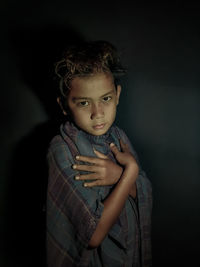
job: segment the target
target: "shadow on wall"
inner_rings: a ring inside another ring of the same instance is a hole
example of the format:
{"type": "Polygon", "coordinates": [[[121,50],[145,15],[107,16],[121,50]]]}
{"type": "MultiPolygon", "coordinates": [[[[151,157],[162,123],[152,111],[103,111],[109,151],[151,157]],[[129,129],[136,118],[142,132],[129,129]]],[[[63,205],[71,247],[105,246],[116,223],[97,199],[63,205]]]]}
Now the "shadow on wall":
{"type": "Polygon", "coordinates": [[[45,203],[46,197],[47,175],[46,154],[49,142],[56,133],[62,118],[62,114],[56,102],[56,89],[57,84],[54,78],[54,64],[60,57],[65,47],[71,43],[84,40],[81,35],[70,29],[58,27],[49,27],[45,29],[31,29],[27,28],[21,29],[16,29],[12,32],[10,32],[12,48],[19,61],[18,64],[24,81],[33,92],[40,100],[49,117],[49,121],[37,126],[29,135],[24,137],[16,146],[10,168],[10,175],[6,202],[7,207],[5,240],[7,259],[12,255],[11,262],[12,267],[18,266],[22,267],[41,266],[45,266],[45,203]]]}

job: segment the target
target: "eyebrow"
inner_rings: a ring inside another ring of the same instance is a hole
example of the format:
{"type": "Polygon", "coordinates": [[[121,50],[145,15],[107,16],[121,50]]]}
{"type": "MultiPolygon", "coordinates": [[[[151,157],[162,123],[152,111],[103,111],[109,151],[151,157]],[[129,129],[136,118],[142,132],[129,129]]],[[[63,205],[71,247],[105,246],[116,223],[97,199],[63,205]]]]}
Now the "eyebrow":
{"type": "MultiPolygon", "coordinates": [[[[88,97],[83,97],[79,96],[81,97],[74,97],[73,96],[72,101],[76,102],[74,101],[81,100],[88,100],[92,99],[88,97]]],[[[105,96],[110,94],[114,92],[114,89],[110,91],[101,96],[100,97],[100,98],[105,97],[105,96]]]]}

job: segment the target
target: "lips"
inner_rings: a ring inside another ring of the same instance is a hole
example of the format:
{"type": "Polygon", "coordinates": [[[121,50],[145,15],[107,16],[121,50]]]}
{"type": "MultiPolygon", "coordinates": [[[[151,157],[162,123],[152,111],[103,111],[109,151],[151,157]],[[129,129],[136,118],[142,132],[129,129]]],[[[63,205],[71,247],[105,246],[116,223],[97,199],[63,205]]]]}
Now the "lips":
{"type": "Polygon", "coordinates": [[[100,123],[102,124],[98,124],[92,127],[96,130],[100,130],[104,128],[105,124],[106,123],[100,123]]]}

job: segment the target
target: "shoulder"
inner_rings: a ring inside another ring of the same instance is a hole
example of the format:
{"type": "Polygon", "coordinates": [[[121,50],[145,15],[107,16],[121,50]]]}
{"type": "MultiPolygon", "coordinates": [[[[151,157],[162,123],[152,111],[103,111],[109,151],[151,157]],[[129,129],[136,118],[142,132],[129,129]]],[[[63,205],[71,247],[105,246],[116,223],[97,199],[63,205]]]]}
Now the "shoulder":
{"type": "Polygon", "coordinates": [[[58,145],[63,144],[64,141],[62,137],[60,136],[62,135],[57,135],[55,136],[54,136],[50,142],[49,147],[53,147],[58,145]]]}
{"type": "Polygon", "coordinates": [[[57,135],[53,137],[49,144],[49,146],[48,151],[55,152],[58,150],[62,149],[66,149],[67,145],[65,141],[64,140],[61,135],[57,135]]]}
{"type": "Polygon", "coordinates": [[[55,151],[60,149],[63,150],[71,150],[74,145],[74,141],[72,141],[76,138],[72,138],[74,134],[72,129],[69,127],[68,126],[67,122],[65,123],[60,125],[60,130],[58,134],[53,137],[49,144],[49,150],[55,151]]]}
{"type": "Polygon", "coordinates": [[[128,146],[132,146],[130,141],[127,135],[124,130],[119,127],[115,125],[113,126],[113,130],[118,139],[121,139],[124,143],[130,145],[128,146]]]}
{"type": "Polygon", "coordinates": [[[69,162],[68,164],[74,162],[73,158],[72,153],[74,149],[72,145],[60,135],[55,135],[51,141],[50,141],[47,155],[47,159],[49,163],[55,162],[61,167],[66,167],[66,163],[69,162]]]}
{"type": "Polygon", "coordinates": [[[128,138],[124,130],[119,127],[115,125],[112,126],[112,131],[116,134],[118,138],[123,138],[121,139],[128,138]]]}

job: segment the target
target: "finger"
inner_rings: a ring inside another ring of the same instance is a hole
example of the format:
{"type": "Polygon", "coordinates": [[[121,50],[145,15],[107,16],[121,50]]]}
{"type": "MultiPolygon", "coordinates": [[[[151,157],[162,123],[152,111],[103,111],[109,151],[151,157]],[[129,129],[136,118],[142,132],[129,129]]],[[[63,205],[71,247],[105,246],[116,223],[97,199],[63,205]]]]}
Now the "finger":
{"type": "Polygon", "coordinates": [[[102,180],[98,180],[91,182],[82,184],[85,186],[83,187],[89,187],[87,188],[97,186],[103,186],[104,184],[102,180]]]}
{"type": "Polygon", "coordinates": [[[93,165],[82,165],[74,164],[76,165],[72,165],[72,168],[76,170],[83,171],[94,172],[98,173],[100,168],[99,166],[93,165]]]}
{"type": "Polygon", "coordinates": [[[96,173],[90,173],[92,174],[82,175],[77,175],[75,176],[75,180],[81,180],[79,181],[86,180],[95,180],[99,178],[99,175],[96,173]]]}
{"type": "Polygon", "coordinates": [[[96,164],[97,162],[97,158],[93,157],[84,156],[80,155],[77,155],[76,158],[76,160],[85,162],[93,164],[96,164]]]}
{"type": "Polygon", "coordinates": [[[108,159],[108,157],[102,153],[98,151],[95,149],[93,149],[95,154],[96,154],[98,158],[104,159],[108,159]]]}
{"type": "Polygon", "coordinates": [[[92,165],[101,166],[103,165],[103,161],[106,159],[108,159],[105,155],[99,152],[97,153],[99,153],[104,156],[105,156],[104,160],[102,156],[102,158],[97,157],[99,158],[93,157],[82,156],[80,155],[76,156],[76,160],[92,164],[92,165]]]}
{"type": "Polygon", "coordinates": [[[111,150],[116,157],[117,153],[119,153],[119,151],[117,147],[114,143],[112,143],[111,142],[110,147],[111,150]]]}

